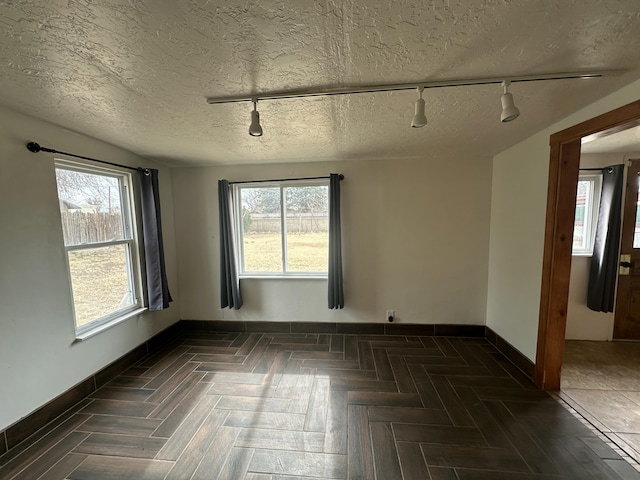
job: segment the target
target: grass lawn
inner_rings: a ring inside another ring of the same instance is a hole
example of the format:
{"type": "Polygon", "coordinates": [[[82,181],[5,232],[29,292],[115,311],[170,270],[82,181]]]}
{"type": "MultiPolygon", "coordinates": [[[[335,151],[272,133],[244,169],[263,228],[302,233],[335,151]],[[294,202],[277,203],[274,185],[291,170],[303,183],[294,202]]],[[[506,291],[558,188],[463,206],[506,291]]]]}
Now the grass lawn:
{"type": "MultiPolygon", "coordinates": [[[[327,272],[328,264],[328,233],[318,233],[289,234],[287,237],[288,271],[295,272],[327,272]]],[[[270,234],[251,233],[245,234],[244,241],[245,272],[282,272],[282,253],[281,238],[279,234],[270,234]]]]}
{"type": "Polygon", "coordinates": [[[113,246],[93,249],[69,251],[69,260],[77,327],[79,327],[119,309],[132,304],[127,276],[126,257],[126,247],[122,245],[113,246]]]}

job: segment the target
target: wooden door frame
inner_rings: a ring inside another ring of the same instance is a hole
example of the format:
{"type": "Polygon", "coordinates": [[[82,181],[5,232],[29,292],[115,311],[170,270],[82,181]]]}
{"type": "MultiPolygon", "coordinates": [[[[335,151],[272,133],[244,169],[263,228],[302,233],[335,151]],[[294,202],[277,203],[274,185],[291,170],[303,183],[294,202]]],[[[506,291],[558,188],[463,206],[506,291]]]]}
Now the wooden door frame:
{"type": "Polygon", "coordinates": [[[535,370],[535,383],[544,390],[559,390],[565,337],[571,267],[571,256],[574,218],[575,214],[575,195],[579,172],[581,140],[586,137],[595,138],[640,125],[640,100],[634,102],[550,135],[550,156],[546,219],[538,334],[535,370]]]}

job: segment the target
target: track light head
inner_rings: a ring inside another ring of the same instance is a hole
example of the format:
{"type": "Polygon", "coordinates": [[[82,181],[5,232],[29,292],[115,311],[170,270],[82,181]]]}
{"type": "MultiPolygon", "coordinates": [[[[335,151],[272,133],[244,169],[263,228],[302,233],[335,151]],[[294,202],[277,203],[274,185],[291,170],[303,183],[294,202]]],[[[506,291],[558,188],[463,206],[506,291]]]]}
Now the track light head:
{"type": "Polygon", "coordinates": [[[251,114],[251,123],[249,129],[249,134],[255,137],[259,137],[263,135],[263,130],[260,124],[259,113],[257,110],[257,99],[252,99],[253,104],[254,108],[251,114]]]}
{"type": "Polygon", "coordinates": [[[427,125],[427,119],[425,113],[425,102],[422,98],[422,93],[425,87],[417,87],[419,97],[415,104],[415,112],[411,124],[412,128],[419,128],[423,127],[427,125]]]}
{"type": "Polygon", "coordinates": [[[503,90],[503,94],[501,98],[502,109],[501,118],[501,122],[504,123],[512,121],[519,117],[520,113],[519,109],[515,105],[512,94],[508,92],[508,86],[510,85],[511,81],[502,81],[503,90]]]}

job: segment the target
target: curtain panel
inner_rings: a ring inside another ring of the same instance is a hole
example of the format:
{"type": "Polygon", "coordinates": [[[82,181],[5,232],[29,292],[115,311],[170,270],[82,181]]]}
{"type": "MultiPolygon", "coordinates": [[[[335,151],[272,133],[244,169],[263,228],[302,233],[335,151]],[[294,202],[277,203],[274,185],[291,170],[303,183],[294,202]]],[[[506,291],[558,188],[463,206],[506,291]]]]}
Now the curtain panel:
{"type": "Polygon", "coordinates": [[[232,194],[231,187],[228,180],[218,180],[218,187],[219,224],[220,246],[220,290],[221,308],[225,308],[240,309],[243,304],[239,281],[237,256],[236,249],[236,235],[234,221],[232,194]]]}
{"type": "Polygon", "coordinates": [[[622,199],[624,165],[616,165],[603,168],[602,190],[596,230],[593,254],[591,261],[587,300],[587,305],[589,309],[602,312],[614,312],[615,288],[617,278],[619,247],[621,231],[622,199]]]}
{"type": "Polygon", "coordinates": [[[145,261],[146,282],[148,298],[148,309],[153,312],[168,308],[172,299],[168,287],[162,234],[160,205],[157,169],[146,169],[146,171],[139,171],[139,175],[141,190],[141,204],[145,261]]]}
{"type": "Polygon", "coordinates": [[[329,254],[328,277],[328,307],[331,309],[342,309],[344,305],[343,278],[342,264],[341,231],[340,196],[340,174],[330,174],[329,197],[329,254]]]}

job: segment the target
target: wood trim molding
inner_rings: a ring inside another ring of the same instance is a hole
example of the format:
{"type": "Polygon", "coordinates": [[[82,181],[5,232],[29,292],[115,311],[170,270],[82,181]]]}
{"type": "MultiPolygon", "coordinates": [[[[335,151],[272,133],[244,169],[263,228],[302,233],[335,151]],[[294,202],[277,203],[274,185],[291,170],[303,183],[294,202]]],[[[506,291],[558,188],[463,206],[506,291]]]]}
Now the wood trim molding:
{"type": "Polygon", "coordinates": [[[571,264],[571,248],[574,216],[575,212],[575,194],[579,171],[581,139],[614,129],[618,131],[637,125],[640,120],[640,100],[629,104],[596,117],[551,135],[550,144],[549,177],[541,294],[538,335],[535,369],[535,383],[544,390],[558,390],[560,386],[560,376],[564,351],[564,343],[571,264]]]}

